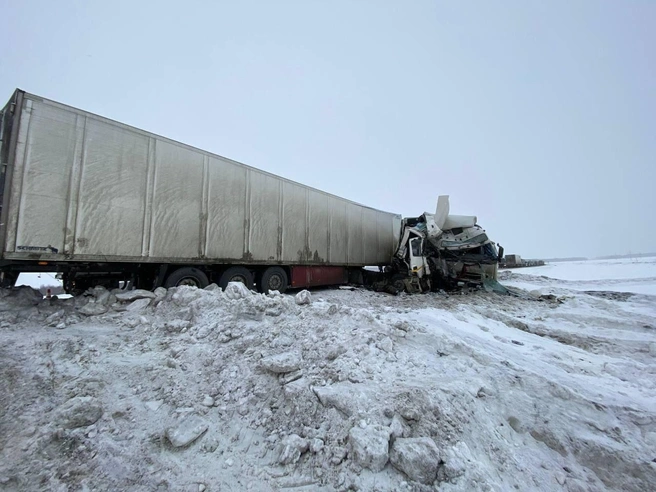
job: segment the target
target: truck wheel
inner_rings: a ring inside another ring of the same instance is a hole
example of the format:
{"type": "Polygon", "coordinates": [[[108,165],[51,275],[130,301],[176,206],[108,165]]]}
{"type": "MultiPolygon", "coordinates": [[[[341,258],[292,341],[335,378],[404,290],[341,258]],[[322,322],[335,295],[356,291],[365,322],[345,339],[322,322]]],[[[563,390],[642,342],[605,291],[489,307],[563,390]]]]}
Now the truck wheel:
{"type": "Polygon", "coordinates": [[[266,269],[261,278],[259,288],[260,292],[267,294],[270,291],[276,290],[283,293],[288,289],[288,277],[284,269],[280,267],[271,267],[266,269]]]}
{"type": "Polygon", "coordinates": [[[248,289],[252,289],[254,284],[253,277],[252,273],[247,269],[243,267],[229,267],[221,276],[219,281],[219,285],[224,291],[227,286],[229,282],[240,282],[244,284],[248,289]]]}
{"type": "Polygon", "coordinates": [[[397,274],[392,277],[391,282],[391,288],[398,293],[404,292],[406,290],[406,286],[404,281],[406,276],[397,274]]]}
{"type": "Polygon", "coordinates": [[[205,273],[196,268],[190,267],[184,267],[176,270],[168,276],[163,286],[167,288],[178,286],[191,286],[199,288],[203,288],[209,285],[209,280],[205,273]]]}
{"type": "Polygon", "coordinates": [[[0,287],[5,288],[10,288],[14,287],[18,277],[19,276],[12,272],[4,272],[4,275],[2,280],[0,283],[0,287]]]}

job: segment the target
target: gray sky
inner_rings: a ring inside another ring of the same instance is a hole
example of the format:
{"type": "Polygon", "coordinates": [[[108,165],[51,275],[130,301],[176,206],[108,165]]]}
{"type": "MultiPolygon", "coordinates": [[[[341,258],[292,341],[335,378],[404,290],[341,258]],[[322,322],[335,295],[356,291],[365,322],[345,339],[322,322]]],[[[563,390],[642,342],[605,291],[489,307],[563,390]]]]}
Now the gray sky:
{"type": "Polygon", "coordinates": [[[434,210],[438,194],[450,194],[452,214],[475,214],[492,238],[523,257],[592,256],[656,251],[656,1],[518,1],[514,2],[396,1],[325,1],[91,2],[0,0],[3,21],[0,33],[0,99],[7,100],[16,87],[151,131],[383,210],[414,216],[434,210]]]}

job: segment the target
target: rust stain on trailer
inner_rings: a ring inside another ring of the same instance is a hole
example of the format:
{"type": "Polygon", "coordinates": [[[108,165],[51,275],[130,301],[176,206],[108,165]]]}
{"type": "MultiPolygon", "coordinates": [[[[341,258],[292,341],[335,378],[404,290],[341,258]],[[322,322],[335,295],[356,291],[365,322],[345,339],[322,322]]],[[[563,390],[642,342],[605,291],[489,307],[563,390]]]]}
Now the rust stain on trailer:
{"type": "Polygon", "coordinates": [[[325,263],[325,259],[320,256],[317,249],[313,253],[307,245],[303,250],[298,250],[297,253],[299,262],[308,262],[321,263],[325,263]]]}
{"type": "Polygon", "coordinates": [[[201,212],[200,217],[200,240],[198,244],[198,249],[199,257],[203,258],[204,256],[207,239],[208,216],[208,212],[201,212]]]}
{"type": "Polygon", "coordinates": [[[282,226],[278,226],[277,231],[277,237],[276,256],[279,261],[283,260],[282,259],[283,243],[283,231],[282,226]]]}

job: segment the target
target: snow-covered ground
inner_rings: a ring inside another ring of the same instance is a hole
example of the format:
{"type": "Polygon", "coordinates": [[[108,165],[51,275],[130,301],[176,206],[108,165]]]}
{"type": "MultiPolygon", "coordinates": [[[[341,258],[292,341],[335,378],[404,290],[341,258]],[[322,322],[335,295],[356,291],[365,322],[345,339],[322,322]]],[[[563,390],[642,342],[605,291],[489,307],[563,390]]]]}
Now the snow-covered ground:
{"type": "Polygon", "coordinates": [[[618,289],[632,284],[654,288],[656,275],[644,273],[655,264],[644,260],[644,269],[635,270],[632,262],[595,262],[594,277],[575,270],[591,266],[566,263],[503,274],[505,285],[520,287],[511,295],[478,292],[454,295],[433,294],[395,297],[362,290],[322,290],[286,296],[252,294],[233,284],[227,290],[182,288],[114,294],[98,289],[93,296],[47,301],[25,288],[0,293],[0,490],[186,490],[190,491],[429,490],[570,490],[652,490],[656,479],[656,297],[618,289]]]}
{"type": "Polygon", "coordinates": [[[551,284],[552,278],[564,281],[554,286],[580,290],[597,290],[601,288],[621,292],[629,292],[656,295],[656,257],[645,257],[643,258],[607,260],[594,260],[570,262],[553,262],[541,267],[522,268],[513,270],[513,285],[521,286],[529,288],[540,281],[536,279],[528,279],[529,276],[544,276],[549,278],[545,283],[551,284]],[[522,279],[527,279],[528,284],[522,284],[522,279]]]}

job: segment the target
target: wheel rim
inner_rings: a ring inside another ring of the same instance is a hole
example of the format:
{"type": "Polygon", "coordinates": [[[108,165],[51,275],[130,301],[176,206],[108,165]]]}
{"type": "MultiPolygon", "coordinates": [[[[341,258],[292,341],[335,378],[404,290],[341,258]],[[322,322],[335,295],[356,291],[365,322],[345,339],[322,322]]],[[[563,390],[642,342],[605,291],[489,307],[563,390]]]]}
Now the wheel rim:
{"type": "Polygon", "coordinates": [[[247,284],[247,280],[246,280],[245,276],[241,275],[233,275],[235,276],[231,277],[229,281],[232,282],[239,282],[245,285],[247,284]]]}
{"type": "Polygon", "coordinates": [[[269,278],[268,285],[268,289],[271,290],[280,290],[281,286],[283,285],[283,281],[280,275],[273,275],[269,278]]]}
{"type": "Polygon", "coordinates": [[[180,286],[184,286],[199,287],[199,282],[195,279],[191,277],[185,277],[179,281],[177,285],[180,286]]]}

